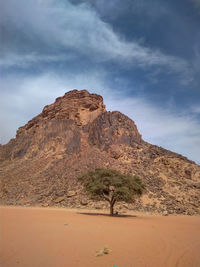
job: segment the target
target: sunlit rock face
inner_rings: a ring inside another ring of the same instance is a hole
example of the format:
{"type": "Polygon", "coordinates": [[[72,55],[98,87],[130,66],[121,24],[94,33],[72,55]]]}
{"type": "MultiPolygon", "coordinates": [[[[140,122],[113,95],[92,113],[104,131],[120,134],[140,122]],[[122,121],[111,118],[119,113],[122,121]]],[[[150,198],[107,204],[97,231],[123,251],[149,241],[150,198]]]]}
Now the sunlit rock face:
{"type": "MultiPolygon", "coordinates": [[[[91,94],[86,90],[73,90],[56,99],[53,104],[44,107],[42,112],[17,131],[16,138],[11,139],[9,143],[0,147],[0,180],[1,184],[0,199],[0,204],[37,205],[62,205],[76,208],[86,202],[88,206],[94,206],[94,202],[87,200],[77,180],[77,176],[86,171],[100,167],[117,169],[124,173],[137,174],[142,178],[146,186],[146,192],[142,199],[127,207],[140,210],[175,213],[192,214],[200,213],[199,193],[200,187],[200,167],[193,162],[180,155],[143,141],[135,123],[125,115],[117,111],[112,112],[106,111],[102,96],[91,94]]],[[[119,204],[119,208],[123,208],[123,204],[119,204]]]]}

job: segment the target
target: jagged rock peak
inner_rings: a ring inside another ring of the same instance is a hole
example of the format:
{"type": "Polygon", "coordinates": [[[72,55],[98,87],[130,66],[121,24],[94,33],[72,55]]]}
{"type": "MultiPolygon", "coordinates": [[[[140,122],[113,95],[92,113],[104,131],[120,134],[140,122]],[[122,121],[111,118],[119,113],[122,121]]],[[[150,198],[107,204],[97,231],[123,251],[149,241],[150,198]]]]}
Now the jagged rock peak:
{"type": "Polygon", "coordinates": [[[81,99],[85,98],[89,98],[94,100],[95,99],[102,103],[103,103],[103,99],[102,96],[95,94],[89,93],[86,89],[80,90],[75,89],[73,90],[72,90],[68,92],[67,91],[63,97],[58,97],[56,100],[64,98],[71,99],[76,98],[74,99],[83,98],[81,99]]]}
{"type": "Polygon", "coordinates": [[[11,140],[3,149],[1,153],[0,158],[4,159],[13,158],[33,157],[33,155],[40,154],[48,155],[53,154],[69,154],[78,153],[89,147],[95,147],[103,151],[113,150],[116,154],[116,149],[119,150],[119,146],[134,147],[142,143],[143,141],[135,123],[129,118],[123,114],[117,111],[112,112],[106,111],[102,96],[91,94],[86,90],[74,90],[69,92],[68,92],[63,96],[56,99],[54,103],[46,106],[40,114],[31,120],[24,126],[19,128],[15,139],[11,140]]]}
{"type": "Polygon", "coordinates": [[[56,119],[57,120],[61,119],[73,120],[78,126],[83,126],[94,120],[101,113],[106,111],[105,105],[103,103],[103,98],[99,95],[95,94],[91,94],[86,90],[79,90],[75,89],[64,94],[64,96],[56,98],[55,103],[45,106],[42,112],[27,123],[24,127],[20,127],[17,132],[18,137],[24,130],[26,131],[30,129],[34,128],[34,126],[38,127],[38,125],[42,122],[56,119]]]}
{"type": "Polygon", "coordinates": [[[45,106],[42,113],[42,117],[45,118],[47,117],[51,119],[52,118],[65,118],[65,116],[68,120],[70,118],[70,114],[72,115],[72,119],[80,117],[80,113],[91,112],[100,113],[105,111],[105,106],[103,103],[103,98],[99,95],[95,94],[91,94],[86,90],[80,90],[80,91],[75,89],[66,93],[63,97],[58,97],[54,103],[50,105],[45,106]]]}

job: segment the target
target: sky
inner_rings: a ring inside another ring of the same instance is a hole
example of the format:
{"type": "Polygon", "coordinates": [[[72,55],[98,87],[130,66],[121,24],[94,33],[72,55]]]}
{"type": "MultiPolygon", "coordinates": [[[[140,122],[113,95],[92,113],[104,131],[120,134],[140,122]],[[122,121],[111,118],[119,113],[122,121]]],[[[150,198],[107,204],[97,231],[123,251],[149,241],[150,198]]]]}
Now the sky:
{"type": "Polygon", "coordinates": [[[107,109],[111,111],[117,110],[127,115],[134,120],[145,141],[155,144],[179,153],[200,164],[200,0],[75,0],[0,0],[0,143],[5,144],[15,136],[17,129],[42,111],[44,106],[54,102],[55,98],[73,89],[86,89],[90,92],[99,94],[103,96],[107,109]]]}

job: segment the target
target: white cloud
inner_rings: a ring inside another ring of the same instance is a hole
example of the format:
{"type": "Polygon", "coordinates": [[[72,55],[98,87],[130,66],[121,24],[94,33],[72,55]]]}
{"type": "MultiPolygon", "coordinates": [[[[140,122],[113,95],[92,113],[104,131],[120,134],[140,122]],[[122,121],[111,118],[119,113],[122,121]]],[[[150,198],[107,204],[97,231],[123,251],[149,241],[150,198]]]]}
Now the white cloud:
{"type": "Polygon", "coordinates": [[[78,53],[84,55],[97,62],[112,60],[119,62],[124,62],[145,68],[153,65],[167,67],[172,71],[179,72],[190,73],[188,63],[183,59],[171,55],[167,55],[156,49],[152,49],[141,45],[137,41],[129,42],[115,32],[109,24],[102,21],[96,11],[88,5],[84,4],[74,5],[65,0],[65,5],[58,1],[49,0],[45,1],[33,0],[8,0],[0,3],[1,14],[0,21],[0,27],[5,30],[2,37],[3,43],[0,61],[0,66],[4,67],[15,66],[23,66],[29,64],[44,62],[67,61],[69,57],[78,53]]]}
{"type": "Polygon", "coordinates": [[[45,105],[52,103],[56,97],[61,96],[66,92],[73,89],[87,89],[91,92],[94,92],[102,95],[108,110],[118,110],[125,114],[134,120],[145,141],[162,146],[166,148],[182,154],[195,161],[200,163],[200,125],[198,120],[190,114],[188,109],[188,113],[179,114],[169,109],[163,109],[149,102],[147,99],[139,97],[124,97],[122,91],[118,92],[109,86],[105,72],[92,72],[83,74],[58,76],[52,73],[48,73],[37,77],[19,77],[4,79],[2,86],[2,96],[0,100],[1,111],[0,116],[0,125],[4,125],[0,133],[0,143],[6,143],[14,134],[18,127],[23,125],[34,116],[40,113],[45,105]],[[6,89],[10,87],[12,91],[6,89]]]}

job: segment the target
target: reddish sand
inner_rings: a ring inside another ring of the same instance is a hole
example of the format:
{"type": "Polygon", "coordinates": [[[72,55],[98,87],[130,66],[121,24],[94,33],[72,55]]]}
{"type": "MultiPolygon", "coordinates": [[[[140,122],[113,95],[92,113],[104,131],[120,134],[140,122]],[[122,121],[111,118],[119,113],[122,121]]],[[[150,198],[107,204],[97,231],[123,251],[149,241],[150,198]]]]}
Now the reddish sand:
{"type": "Polygon", "coordinates": [[[176,266],[185,267],[200,266],[200,217],[178,216],[171,216],[165,217],[153,215],[138,214],[134,217],[123,218],[98,215],[94,215],[78,214],[82,211],[59,209],[38,208],[0,207],[0,267],[13,267],[17,266],[26,267],[64,267],[68,266],[93,267],[99,266],[106,267],[112,267],[115,265],[118,267],[141,267],[145,266],[152,267],[176,266]],[[95,255],[96,251],[106,246],[110,249],[110,254],[97,257],[95,255]]]}

